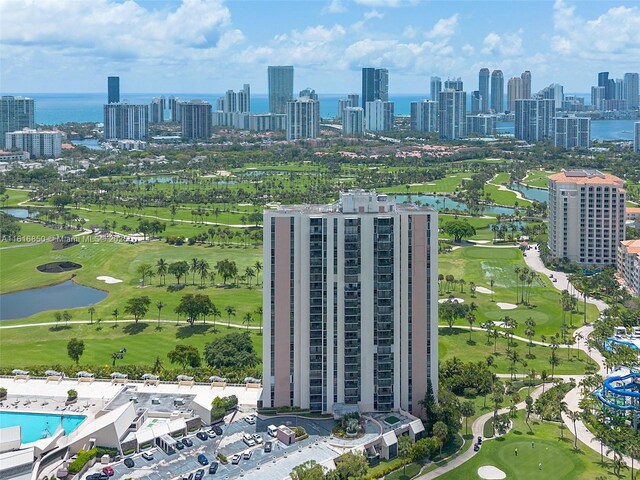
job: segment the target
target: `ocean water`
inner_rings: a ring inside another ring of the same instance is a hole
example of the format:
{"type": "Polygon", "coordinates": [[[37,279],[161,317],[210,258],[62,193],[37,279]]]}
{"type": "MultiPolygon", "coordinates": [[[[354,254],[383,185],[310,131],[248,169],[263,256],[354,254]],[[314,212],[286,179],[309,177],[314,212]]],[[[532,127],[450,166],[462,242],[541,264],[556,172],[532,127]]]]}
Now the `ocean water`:
{"type": "MultiPolygon", "coordinates": [[[[44,94],[34,93],[30,94],[8,93],[8,95],[24,95],[35,99],[35,116],[36,123],[46,125],[54,125],[67,122],[103,122],[103,106],[106,101],[106,93],[58,93],[44,94]]],[[[633,126],[634,120],[600,120],[592,122],[592,140],[633,140],[633,126]]],[[[390,100],[395,102],[395,115],[410,115],[410,102],[426,99],[429,95],[419,94],[391,95],[390,100]]],[[[319,94],[321,116],[327,118],[336,116],[339,99],[346,98],[346,94],[319,94]]],[[[220,93],[210,94],[178,94],[163,94],[166,98],[173,96],[186,100],[199,99],[209,101],[215,109],[217,99],[224,95],[220,93]]],[[[268,111],[268,94],[251,94],[251,111],[255,113],[263,113],[268,111]]],[[[157,94],[148,94],[133,93],[129,94],[121,94],[121,100],[127,100],[133,104],[149,104],[153,97],[161,96],[157,94]]],[[[514,122],[498,122],[498,131],[504,133],[514,133],[514,122]]],[[[470,96],[466,106],[470,107],[470,96]]]]}

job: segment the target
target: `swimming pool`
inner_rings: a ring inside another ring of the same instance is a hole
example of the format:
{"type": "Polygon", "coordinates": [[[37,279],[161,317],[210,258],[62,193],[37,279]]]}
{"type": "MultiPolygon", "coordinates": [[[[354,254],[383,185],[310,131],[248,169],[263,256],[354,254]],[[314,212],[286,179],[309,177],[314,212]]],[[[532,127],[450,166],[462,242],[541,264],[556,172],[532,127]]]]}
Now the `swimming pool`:
{"type": "Polygon", "coordinates": [[[0,428],[15,426],[21,426],[21,439],[22,443],[30,443],[52,435],[57,431],[61,423],[66,435],[72,432],[84,421],[86,417],[81,415],[67,415],[55,414],[33,413],[25,413],[5,411],[0,411],[0,428]]]}

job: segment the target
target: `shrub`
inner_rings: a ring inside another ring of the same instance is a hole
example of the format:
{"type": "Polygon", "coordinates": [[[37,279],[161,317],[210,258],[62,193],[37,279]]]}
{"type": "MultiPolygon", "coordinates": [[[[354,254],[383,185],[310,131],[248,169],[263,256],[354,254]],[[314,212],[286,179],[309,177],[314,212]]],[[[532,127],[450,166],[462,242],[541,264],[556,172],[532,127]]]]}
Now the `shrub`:
{"type": "Polygon", "coordinates": [[[87,451],[81,450],[78,453],[78,457],[69,465],[68,469],[69,473],[78,474],[86,464],[91,460],[96,457],[98,451],[97,447],[92,449],[87,451]]]}
{"type": "Polygon", "coordinates": [[[0,398],[5,398],[7,395],[7,389],[3,387],[0,387],[0,398]]]}
{"type": "Polygon", "coordinates": [[[69,400],[70,399],[78,398],[77,397],[78,395],[76,390],[72,389],[71,389],[67,392],[69,400]]]}
{"type": "Polygon", "coordinates": [[[218,451],[217,456],[218,460],[222,463],[224,464],[228,463],[228,459],[223,453],[219,452],[218,451]]]}

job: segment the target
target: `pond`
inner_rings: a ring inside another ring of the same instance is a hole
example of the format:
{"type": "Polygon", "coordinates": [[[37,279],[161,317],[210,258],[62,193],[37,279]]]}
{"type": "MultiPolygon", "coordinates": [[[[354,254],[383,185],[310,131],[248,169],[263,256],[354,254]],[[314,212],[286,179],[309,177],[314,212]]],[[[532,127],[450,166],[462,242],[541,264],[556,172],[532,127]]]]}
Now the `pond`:
{"type": "MultiPolygon", "coordinates": [[[[442,196],[430,195],[411,195],[411,202],[420,201],[422,205],[427,205],[438,209],[439,210],[449,209],[465,211],[468,210],[468,206],[464,203],[442,196]]],[[[485,206],[482,210],[482,214],[497,215],[514,215],[514,208],[495,206],[485,206]]],[[[398,203],[402,203],[409,198],[407,195],[396,195],[395,198],[398,203]]]]}
{"type": "Polygon", "coordinates": [[[38,213],[37,211],[30,211],[25,208],[2,208],[1,211],[11,216],[22,219],[37,217],[38,213]]]}
{"type": "Polygon", "coordinates": [[[548,202],[549,196],[548,189],[531,188],[523,185],[519,185],[514,183],[509,186],[509,188],[515,191],[519,191],[526,198],[530,200],[535,200],[541,202],[548,202]]]}
{"type": "Polygon", "coordinates": [[[0,295],[0,321],[24,318],[46,310],[59,309],[69,309],[94,305],[107,297],[108,292],[85,286],[79,285],[70,280],[55,285],[0,295]]]}

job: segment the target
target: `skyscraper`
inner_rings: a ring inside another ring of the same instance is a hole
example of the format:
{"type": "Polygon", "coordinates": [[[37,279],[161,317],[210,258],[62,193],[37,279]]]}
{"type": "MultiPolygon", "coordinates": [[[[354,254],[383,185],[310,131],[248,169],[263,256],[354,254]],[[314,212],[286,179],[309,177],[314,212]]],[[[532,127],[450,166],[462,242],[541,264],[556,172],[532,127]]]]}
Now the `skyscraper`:
{"type": "Polygon", "coordinates": [[[365,107],[365,129],[368,131],[389,131],[393,129],[394,121],[394,102],[383,101],[379,99],[371,102],[366,102],[365,107]]]}
{"type": "Polygon", "coordinates": [[[111,103],[104,105],[104,140],[140,140],[145,139],[148,135],[149,109],[149,105],[136,105],[125,103],[111,103]]]}
{"type": "Polygon", "coordinates": [[[553,118],[554,125],[553,129],[554,139],[554,146],[558,148],[572,149],[573,148],[587,148],[591,147],[591,119],[588,117],[577,117],[574,115],[564,115],[553,118]]]}
{"type": "Polygon", "coordinates": [[[410,106],[411,110],[410,114],[411,130],[423,132],[435,132],[438,128],[438,101],[431,101],[423,100],[421,101],[411,102],[410,106]]]}
{"type": "Polygon", "coordinates": [[[347,98],[350,100],[352,108],[353,107],[358,107],[360,106],[359,101],[359,94],[353,93],[352,93],[347,96],[347,98]]]}
{"type": "Polygon", "coordinates": [[[609,72],[599,72],[598,75],[598,87],[605,87],[605,100],[613,99],[615,91],[615,82],[613,79],[609,79],[609,72]]]}
{"type": "Polygon", "coordinates": [[[462,91],[464,90],[463,83],[462,79],[459,77],[458,78],[452,79],[447,79],[444,83],[444,90],[450,89],[458,91],[462,91]]]}
{"type": "Polygon", "coordinates": [[[403,410],[417,414],[430,382],[437,397],[438,382],[437,273],[437,212],[427,207],[398,204],[391,197],[363,190],[353,190],[341,194],[339,202],[331,205],[299,205],[264,211],[264,260],[263,405],[267,407],[294,406],[321,412],[338,412],[337,405],[358,407],[361,412],[403,410]]]}
{"type": "Polygon", "coordinates": [[[24,97],[2,96],[0,100],[0,148],[5,148],[5,134],[9,132],[19,131],[25,128],[32,129],[35,127],[35,103],[33,99],[24,97]]]}
{"type": "Polygon", "coordinates": [[[287,102],[293,99],[293,83],[294,71],[293,66],[268,66],[269,105],[270,113],[285,114],[287,109],[287,102]]]}
{"type": "Polygon", "coordinates": [[[599,86],[595,86],[591,88],[591,102],[592,110],[603,110],[605,101],[605,87],[599,86]]]}
{"type": "Polygon", "coordinates": [[[559,84],[555,83],[546,87],[536,94],[536,98],[550,99],[554,100],[556,109],[561,109],[564,99],[563,86],[559,84]]]}
{"type": "Polygon", "coordinates": [[[476,90],[471,92],[471,111],[474,115],[475,114],[481,113],[482,109],[482,104],[483,100],[482,95],[481,95],[479,90],[476,90]]]}
{"type": "Polygon", "coordinates": [[[553,126],[553,118],[555,115],[555,101],[552,99],[520,99],[515,101],[515,137],[520,140],[524,140],[528,142],[538,142],[548,140],[552,140],[553,126]]]}
{"type": "Polygon", "coordinates": [[[362,68],[362,105],[365,106],[367,101],[369,102],[377,100],[388,101],[388,70],[368,67],[366,68],[362,68]]]}
{"type": "Polygon", "coordinates": [[[519,98],[527,99],[531,98],[531,80],[532,82],[531,71],[527,70],[521,74],[522,86],[522,96],[519,98]]]}
{"type": "Polygon", "coordinates": [[[119,77],[114,76],[110,76],[108,79],[108,103],[120,103],[120,92],[119,77]]]}
{"type": "Polygon", "coordinates": [[[523,98],[522,87],[522,81],[521,77],[513,77],[508,80],[507,89],[507,99],[508,101],[507,106],[507,110],[511,112],[515,112],[515,100],[523,98]]]}
{"type": "Polygon", "coordinates": [[[287,140],[313,139],[318,137],[320,133],[320,116],[319,101],[306,97],[301,97],[294,100],[291,100],[286,103],[287,127],[286,125],[287,136],[287,140]]]}
{"type": "Polygon", "coordinates": [[[464,137],[466,133],[466,92],[449,89],[441,92],[440,94],[438,107],[439,111],[439,138],[445,140],[455,140],[464,137]]]}
{"type": "Polygon", "coordinates": [[[634,152],[636,153],[640,153],[640,122],[635,122],[634,125],[634,152]]]}
{"type": "Polygon", "coordinates": [[[352,104],[352,103],[351,99],[339,99],[338,104],[338,109],[336,118],[341,119],[343,118],[343,113],[346,108],[354,106],[352,104]]]}
{"type": "Polygon", "coordinates": [[[349,107],[344,108],[342,112],[342,128],[343,135],[348,136],[362,137],[364,134],[364,109],[360,107],[349,107]]]}
{"type": "Polygon", "coordinates": [[[299,92],[299,97],[307,97],[313,100],[314,100],[318,101],[319,99],[317,94],[315,90],[310,88],[307,88],[299,92]]]}
{"type": "Polygon", "coordinates": [[[164,122],[165,100],[164,96],[160,97],[154,97],[150,105],[150,123],[159,123],[164,122]]]}
{"type": "Polygon", "coordinates": [[[483,136],[492,136],[496,134],[496,115],[492,114],[479,114],[475,115],[466,115],[466,135],[475,134],[483,136]]]}
{"type": "Polygon", "coordinates": [[[627,108],[631,110],[638,109],[640,105],[639,73],[625,73],[624,78],[624,88],[623,99],[625,99],[627,103],[627,108]]]}
{"type": "Polygon", "coordinates": [[[479,92],[481,99],[480,112],[485,113],[489,112],[489,100],[490,76],[490,72],[488,68],[482,68],[479,72],[479,92]]]}
{"type": "Polygon", "coordinates": [[[430,80],[430,97],[432,101],[438,101],[440,92],[442,91],[442,82],[440,77],[436,76],[432,76],[430,80]]]}
{"type": "Polygon", "coordinates": [[[181,134],[184,139],[210,139],[212,134],[212,107],[210,103],[199,99],[195,99],[190,101],[180,103],[181,130],[181,134]]]}
{"type": "Polygon", "coordinates": [[[585,265],[610,265],[616,263],[616,250],[619,242],[625,239],[625,199],[624,181],[617,177],[594,170],[564,170],[549,177],[549,221],[548,246],[553,257],[579,263],[585,265]]]}
{"type": "Polygon", "coordinates": [[[491,108],[494,113],[502,113],[504,110],[504,78],[503,74],[501,70],[494,70],[491,75],[491,108]]]}

